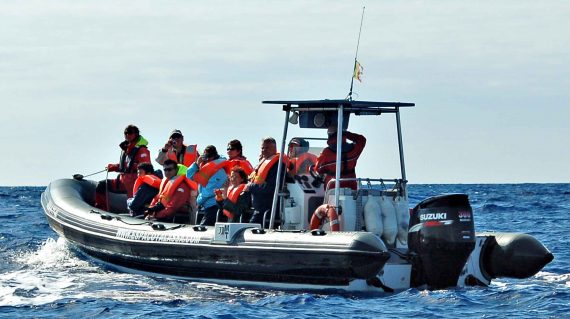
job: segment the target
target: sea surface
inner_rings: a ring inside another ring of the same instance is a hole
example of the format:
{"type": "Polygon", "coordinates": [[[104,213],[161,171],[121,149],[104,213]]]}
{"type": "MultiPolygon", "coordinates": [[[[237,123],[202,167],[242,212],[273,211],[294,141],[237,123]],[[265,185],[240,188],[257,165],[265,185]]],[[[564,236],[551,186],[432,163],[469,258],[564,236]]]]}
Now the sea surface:
{"type": "Polygon", "coordinates": [[[426,197],[443,193],[461,192],[469,195],[474,211],[476,231],[492,231],[525,232],[534,236],[553,252],[555,259],[534,277],[525,280],[495,279],[489,287],[478,287],[432,291],[408,290],[397,294],[379,295],[323,294],[305,291],[283,291],[267,289],[256,289],[172,279],[119,272],[78,254],[50,229],[40,205],[40,196],[45,187],[0,187],[0,269],[0,318],[320,318],[503,318],[570,318],[570,218],[570,184],[462,184],[458,185],[410,185],[410,204],[414,205],[426,197]]]}

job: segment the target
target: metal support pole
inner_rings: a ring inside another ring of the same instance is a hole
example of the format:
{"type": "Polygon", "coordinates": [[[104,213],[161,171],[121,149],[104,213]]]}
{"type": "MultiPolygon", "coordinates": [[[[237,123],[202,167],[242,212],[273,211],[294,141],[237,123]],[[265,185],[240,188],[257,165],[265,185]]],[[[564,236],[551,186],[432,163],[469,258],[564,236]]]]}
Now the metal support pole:
{"type": "Polygon", "coordinates": [[[399,107],[396,107],[396,111],[397,131],[398,136],[399,152],[400,162],[402,179],[405,181],[407,180],[406,175],[404,158],[403,143],[401,125],[399,109],[399,107]]]}
{"type": "Polygon", "coordinates": [[[336,159],[335,182],[335,207],[338,211],[339,203],[340,178],[341,168],[342,147],[343,119],[343,104],[339,104],[338,111],[337,109],[338,114],[337,119],[337,140],[336,159]]]}
{"type": "MultiPolygon", "coordinates": [[[[290,111],[290,105],[286,108],[285,122],[283,130],[283,135],[281,143],[281,149],[279,155],[279,159],[277,163],[278,167],[276,182],[273,198],[270,220],[269,230],[274,228],[275,215],[277,208],[278,195],[280,191],[281,182],[281,178],[283,171],[283,167],[282,163],[284,154],[287,135],[290,111]]],[[[264,225],[261,226],[264,228],[264,225]]]]}

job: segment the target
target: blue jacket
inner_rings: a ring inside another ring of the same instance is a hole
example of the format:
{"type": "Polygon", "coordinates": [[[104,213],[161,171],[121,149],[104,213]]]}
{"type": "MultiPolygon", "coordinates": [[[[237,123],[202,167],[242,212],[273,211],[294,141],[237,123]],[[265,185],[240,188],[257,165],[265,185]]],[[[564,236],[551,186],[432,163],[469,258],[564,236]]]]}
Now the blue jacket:
{"type": "MultiPolygon", "coordinates": [[[[221,168],[209,179],[208,184],[204,187],[199,184],[198,190],[197,205],[202,207],[205,209],[217,205],[215,198],[214,190],[223,187],[227,179],[226,171],[222,168],[221,168]]],[[[191,180],[195,173],[199,170],[199,166],[194,162],[187,170],[186,175],[191,180]]],[[[226,160],[225,158],[221,157],[213,162],[218,164],[226,160]]]]}

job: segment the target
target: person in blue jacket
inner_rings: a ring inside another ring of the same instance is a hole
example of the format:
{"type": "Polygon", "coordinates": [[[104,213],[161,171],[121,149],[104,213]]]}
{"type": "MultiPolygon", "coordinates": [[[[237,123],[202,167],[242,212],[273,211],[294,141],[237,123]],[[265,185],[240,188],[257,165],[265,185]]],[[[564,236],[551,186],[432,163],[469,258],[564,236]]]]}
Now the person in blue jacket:
{"type": "Polygon", "coordinates": [[[227,160],[219,155],[214,145],[207,145],[202,154],[188,169],[186,175],[188,178],[198,182],[198,190],[197,205],[202,208],[204,215],[199,225],[215,225],[218,206],[215,197],[215,190],[223,187],[227,180],[227,176],[222,164],[227,160]]]}

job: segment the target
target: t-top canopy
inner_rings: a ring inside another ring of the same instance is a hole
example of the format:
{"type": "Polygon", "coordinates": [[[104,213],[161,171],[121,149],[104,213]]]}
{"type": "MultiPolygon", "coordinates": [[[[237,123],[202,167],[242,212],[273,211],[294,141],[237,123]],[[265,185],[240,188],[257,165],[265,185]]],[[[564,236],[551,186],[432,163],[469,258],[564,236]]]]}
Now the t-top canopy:
{"type": "Polygon", "coordinates": [[[383,113],[394,113],[400,107],[411,107],[416,105],[414,103],[392,102],[357,101],[355,100],[333,100],[325,99],[323,100],[304,100],[288,101],[284,100],[278,101],[263,101],[264,104],[274,104],[283,105],[289,108],[293,108],[305,111],[330,111],[337,110],[341,104],[345,112],[349,112],[358,115],[377,115],[383,113]]]}

